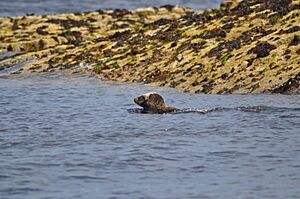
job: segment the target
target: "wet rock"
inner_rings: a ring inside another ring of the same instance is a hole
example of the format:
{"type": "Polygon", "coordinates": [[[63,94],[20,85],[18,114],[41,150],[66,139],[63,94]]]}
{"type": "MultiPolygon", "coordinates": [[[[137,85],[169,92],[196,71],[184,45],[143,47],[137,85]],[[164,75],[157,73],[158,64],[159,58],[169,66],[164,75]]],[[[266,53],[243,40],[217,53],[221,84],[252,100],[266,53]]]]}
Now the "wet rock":
{"type": "Polygon", "coordinates": [[[300,73],[297,74],[299,75],[295,76],[297,77],[291,78],[286,82],[282,85],[272,91],[274,93],[279,93],[283,94],[296,93],[300,94],[300,73]]]}
{"type": "Polygon", "coordinates": [[[172,11],[175,6],[174,5],[166,4],[168,5],[164,5],[160,6],[160,8],[164,8],[168,10],[170,13],[172,11]]]}

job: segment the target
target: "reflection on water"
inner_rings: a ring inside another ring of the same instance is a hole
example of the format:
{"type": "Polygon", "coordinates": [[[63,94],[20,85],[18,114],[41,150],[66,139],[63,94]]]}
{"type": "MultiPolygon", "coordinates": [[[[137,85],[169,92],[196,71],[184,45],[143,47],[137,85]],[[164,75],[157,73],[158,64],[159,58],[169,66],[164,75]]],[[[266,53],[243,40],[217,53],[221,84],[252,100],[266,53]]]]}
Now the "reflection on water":
{"type": "Polygon", "coordinates": [[[173,89],[148,87],[141,85],[106,82],[84,77],[65,77],[49,76],[47,77],[15,78],[0,78],[0,198],[83,198],[261,198],[298,198],[300,194],[299,186],[300,180],[300,143],[299,124],[300,112],[299,95],[199,95],[175,92],[173,89]],[[138,108],[132,101],[134,97],[149,91],[161,93],[168,104],[184,109],[183,113],[169,114],[132,114],[126,110],[138,108]],[[204,115],[200,110],[208,110],[204,115]]]}

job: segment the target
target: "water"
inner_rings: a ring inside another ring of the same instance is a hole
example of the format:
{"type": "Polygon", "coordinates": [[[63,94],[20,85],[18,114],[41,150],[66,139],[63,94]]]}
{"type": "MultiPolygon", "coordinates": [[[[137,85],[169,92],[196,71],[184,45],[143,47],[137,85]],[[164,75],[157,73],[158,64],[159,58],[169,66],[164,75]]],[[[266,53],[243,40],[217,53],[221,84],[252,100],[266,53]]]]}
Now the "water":
{"type": "Polygon", "coordinates": [[[199,10],[200,9],[217,8],[222,0],[164,0],[153,0],[149,1],[137,0],[119,0],[115,1],[109,0],[49,0],[13,0],[15,1],[0,0],[0,16],[8,16],[23,15],[31,13],[39,14],[54,13],[78,12],[85,11],[93,11],[98,9],[113,8],[120,8],[133,9],[143,7],[149,7],[147,6],[156,7],[167,4],[178,5],[188,7],[199,10]]]}
{"type": "Polygon", "coordinates": [[[204,198],[300,198],[300,168],[300,110],[299,95],[208,95],[180,93],[168,88],[158,88],[134,84],[122,84],[114,82],[103,82],[93,78],[69,76],[53,76],[0,78],[0,198],[6,199],[67,198],[204,198]],[[169,105],[189,109],[194,111],[172,114],[136,114],[126,111],[137,107],[133,102],[134,97],[149,91],[153,91],[161,93],[169,105]],[[200,110],[213,110],[204,113],[200,110]]]}

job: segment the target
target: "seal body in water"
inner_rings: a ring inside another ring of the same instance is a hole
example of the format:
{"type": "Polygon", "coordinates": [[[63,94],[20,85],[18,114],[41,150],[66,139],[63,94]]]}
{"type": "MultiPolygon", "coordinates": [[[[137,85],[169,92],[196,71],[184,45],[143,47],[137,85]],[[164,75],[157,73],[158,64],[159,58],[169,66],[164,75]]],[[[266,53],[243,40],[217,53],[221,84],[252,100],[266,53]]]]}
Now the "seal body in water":
{"type": "Polygon", "coordinates": [[[143,107],[141,113],[156,113],[160,114],[174,112],[179,111],[181,110],[174,107],[172,107],[166,106],[166,105],[162,96],[156,93],[147,93],[135,98],[134,97],[134,102],[138,105],[142,107],[143,107]]]}

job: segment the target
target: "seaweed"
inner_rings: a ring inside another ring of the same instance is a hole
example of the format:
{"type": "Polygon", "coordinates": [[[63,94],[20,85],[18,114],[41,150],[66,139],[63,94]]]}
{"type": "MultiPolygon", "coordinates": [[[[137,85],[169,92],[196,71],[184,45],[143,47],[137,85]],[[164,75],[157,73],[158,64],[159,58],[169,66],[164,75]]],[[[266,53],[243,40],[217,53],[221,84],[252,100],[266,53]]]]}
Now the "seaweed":
{"type": "Polygon", "coordinates": [[[277,12],[281,15],[283,15],[289,12],[290,11],[289,4],[293,1],[291,0],[262,0],[264,1],[264,5],[266,9],[269,9],[277,12]]]}
{"type": "Polygon", "coordinates": [[[127,31],[119,31],[114,34],[110,36],[109,35],[109,39],[113,41],[121,40],[125,41],[123,40],[128,40],[131,36],[132,34],[130,30],[125,30],[127,31]]]}
{"type": "Polygon", "coordinates": [[[280,30],[278,34],[286,34],[293,33],[299,31],[300,31],[300,26],[294,26],[286,30],[280,30]]]}
{"type": "Polygon", "coordinates": [[[125,16],[126,15],[132,14],[131,13],[129,10],[125,9],[114,9],[112,13],[111,14],[112,17],[115,18],[121,18],[125,16]]]}
{"type": "Polygon", "coordinates": [[[14,31],[18,30],[19,29],[20,29],[18,24],[18,20],[16,19],[12,19],[13,24],[12,29],[14,31]]]}
{"type": "Polygon", "coordinates": [[[175,6],[173,5],[168,4],[160,6],[160,8],[164,8],[168,10],[170,13],[172,11],[175,6]]]}
{"type": "Polygon", "coordinates": [[[292,40],[289,44],[288,46],[296,46],[300,44],[300,39],[298,35],[295,35],[292,40]]]}
{"type": "Polygon", "coordinates": [[[230,30],[234,27],[235,27],[234,23],[227,23],[221,27],[223,29],[228,30],[226,31],[230,30]]]}
{"type": "Polygon", "coordinates": [[[58,24],[67,29],[74,28],[72,27],[77,27],[88,26],[89,24],[89,23],[83,20],[75,21],[77,20],[69,19],[49,19],[45,22],[50,23],[58,24]]]}
{"type": "Polygon", "coordinates": [[[276,49],[276,46],[272,45],[267,42],[262,42],[260,43],[255,47],[249,50],[247,54],[252,54],[250,53],[256,54],[256,58],[260,58],[268,56],[272,50],[276,49]]]}
{"type": "Polygon", "coordinates": [[[162,19],[157,20],[150,24],[148,25],[152,26],[150,25],[155,26],[162,26],[168,24],[169,24],[174,20],[164,18],[160,18],[162,19]]]}
{"type": "Polygon", "coordinates": [[[153,35],[151,39],[156,39],[162,42],[170,42],[179,40],[181,35],[180,33],[171,31],[161,31],[157,32],[154,36],[153,35]]]}
{"type": "Polygon", "coordinates": [[[192,49],[196,52],[198,52],[202,49],[203,49],[205,45],[207,42],[206,41],[202,41],[197,43],[192,43],[190,44],[192,49]]]}
{"type": "Polygon", "coordinates": [[[170,77],[170,72],[168,71],[161,71],[160,69],[156,69],[145,77],[145,81],[143,82],[148,83],[159,81],[164,81],[168,78],[170,77]]]}
{"type": "Polygon", "coordinates": [[[66,38],[69,44],[72,44],[77,45],[83,41],[83,36],[82,38],[81,32],[77,31],[68,31],[64,32],[58,35],[61,36],[62,36],[66,38]]]}
{"type": "Polygon", "coordinates": [[[46,44],[44,40],[40,39],[38,43],[39,46],[39,50],[41,50],[45,48],[46,44]]]}
{"type": "Polygon", "coordinates": [[[235,15],[239,16],[239,17],[243,16],[248,15],[253,12],[253,9],[251,7],[253,4],[251,2],[243,1],[241,2],[235,7],[230,11],[235,15]]]}
{"type": "Polygon", "coordinates": [[[227,49],[228,52],[230,52],[234,50],[235,49],[239,49],[241,46],[241,41],[238,39],[235,40],[227,41],[219,43],[217,47],[212,48],[207,54],[208,57],[212,57],[216,56],[217,58],[221,58],[222,54],[221,50],[227,49]]]}
{"type": "Polygon", "coordinates": [[[210,92],[212,89],[213,91],[213,86],[215,85],[214,82],[215,81],[209,80],[207,83],[202,85],[202,90],[200,91],[206,94],[210,92]]]}
{"type": "Polygon", "coordinates": [[[247,45],[253,42],[253,41],[257,41],[259,39],[272,33],[276,31],[276,30],[271,29],[269,30],[265,30],[263,27],[259,26],[257,27],[255,27],[242,33],[241,34],[238,38],[240,40],[246,45],[247,45]]]}
{"type": "Polygon", "coordinates": [[[37,33],[41,35],[48,35],[49,33],[47,31],[43,30],[49,26],[40,26],[42,27],[38,27],[36,30],[37,33]]]}
{"type": "Polygon", "coordinates": [[[192,12],[188,13],[181,18],[185,21],[185,25],[188,26],[193,24],[194,23],[198,24],[203,23],[205,23],[209,21],[215,19],[220,18],[224,15],[220,14],[215,14],[217,13],[216,11],[214,16],[212,11],[205,11],[201,14],[196,14],[192,12]]]}
{"type": "Polygon", "coordinates": [[[209,30],[201,36],[203,37],[201,38],[206,39],[210,39],[214,38],[219,37],[223,38],[226,37],[226,32],[224,30],[218,29],[214,29],[216,30],[209,30]]]}
{"type": "Polygon", "coordinates": [[[13,49],[12,45],[8,45],[7,47],[7,51],[13,51],[13,49]]]}

